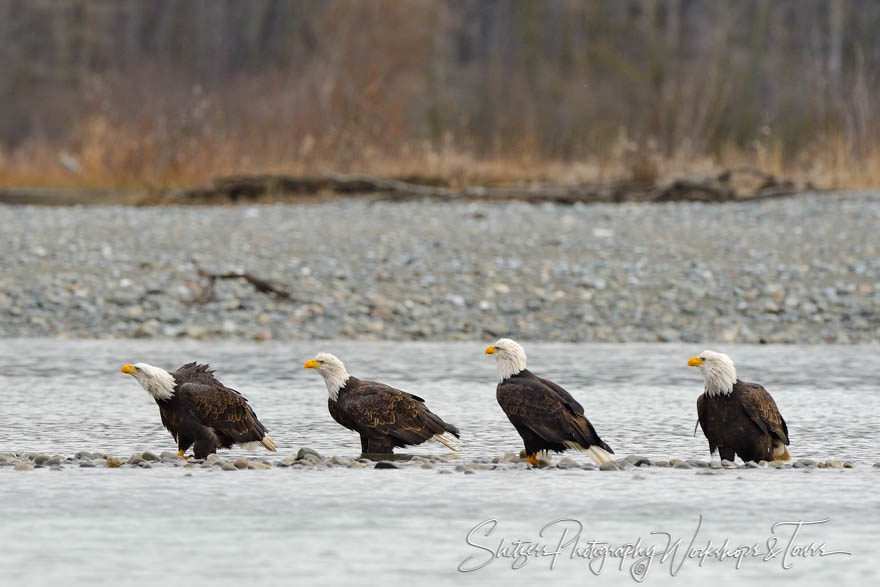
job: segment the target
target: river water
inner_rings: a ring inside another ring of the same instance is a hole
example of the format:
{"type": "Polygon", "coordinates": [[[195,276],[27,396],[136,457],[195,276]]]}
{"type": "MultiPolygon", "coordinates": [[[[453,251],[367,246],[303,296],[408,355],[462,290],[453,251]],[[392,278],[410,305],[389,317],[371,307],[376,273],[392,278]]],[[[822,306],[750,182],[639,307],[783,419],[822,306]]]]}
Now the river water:
{"type": "MultiPolygon", "coordinates": [[[[464,446],[456,460],[432,470],[405,465],[401,470],[276,468],[233,472],[162,465],[150,469],[65,466],[61,471],[0,469],[0,568],[6,585],[185,584],[437,584],[508,585],[548,580],[560,583],[634,584],[633,574],[645,577],[648,584],[701,585],[708,581],[817,584],[877,582],[880,531],[879,454],[880,362],[873,346],[717,346],[735,359],[741,379],[760,382],[772,393],[789,425],[793,459],[852,461],[854,469],[737,469],[706,476],[703,470],[644,468],[615,472],[551,469],[482,470],[472,475],[454,471],[454,464],[521,450],[520,440],[494,400],[495,368],[482,343],[240,343],[224,342],[4,340],[0,342],[0,454],[29,451],[70,456],[79,451],[102,452],[125,458],[139,451],[175,451],[172,438],[160,425],[156,406],[133,379],[118,372],[123,363],[144,361],[173,370],[187,360],[211,362],[223,382],[245,394],[279,447],[279,453],[228,451],[223,454],[276,461],[306,445],[325,455],[358,457],[359,439],[329,418],[323,381],[302,363],[321,350],[337,353],[354,376],[386,382],[426,398],[428,407],[461,428],[464,446]],[[545,555],[515,559],[489,555],[503,541],[510,551],[517,540],[542,544],[545,555]],[[599,543],[619,547],[639,541],[640,548],[656,548],[647,568],[632,556],[616,558],[599,543]],[[683,559],[688,549],[724,544],[731,558],[683,559]],[[661,560],[667,534],[682,545],[661,560]],[[797,528],[783,523],[827,521],[797,528]]],[[[703,346],[526,344],[531,369],[564,385],[583,404],[597,431],[618,455],[709,460],[707,445],[700,431],[694,438],[695,401],[703,386],[698,372],[684,365],[703,346]]],[[[449,452],[438,444],[405,451],[423,455],[449,452]]]]}

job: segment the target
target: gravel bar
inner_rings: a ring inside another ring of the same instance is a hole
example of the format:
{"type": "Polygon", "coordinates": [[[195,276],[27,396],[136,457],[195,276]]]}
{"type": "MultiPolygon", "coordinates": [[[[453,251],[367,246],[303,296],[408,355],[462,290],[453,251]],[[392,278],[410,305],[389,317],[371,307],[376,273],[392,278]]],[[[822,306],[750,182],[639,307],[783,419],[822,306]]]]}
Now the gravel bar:
{"type": "Polygon", "coordinates": [[[373,202],[346,198],[314,204],[225,207],[57,207],[1,206],[0,336],[247,338],[259,340],[368,339],[409,340],[489,340],[505,334],[522,340],[622,342],[859,343],[880,341],[880,192],[840,192],[742,203],[706,204],[535,205],[520,203],[373,202]],[[248,279],[216,279],[211,291],[199,269],[212,273],[244,272],[289,293],[290,299],[260,290],[248,279]]]}

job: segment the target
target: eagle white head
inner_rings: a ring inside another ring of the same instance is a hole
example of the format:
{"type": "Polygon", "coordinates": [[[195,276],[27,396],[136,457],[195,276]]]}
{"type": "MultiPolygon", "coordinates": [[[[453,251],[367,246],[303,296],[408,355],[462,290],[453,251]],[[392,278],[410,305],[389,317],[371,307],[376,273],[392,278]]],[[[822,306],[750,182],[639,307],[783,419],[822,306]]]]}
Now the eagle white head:
{"type": "Polygon", "coordinates": [[[500,380],[504,380],[526,369],[526,355],[524,349],[516,341],[506,338],[500,338],[494,345],[487,347],[484,354],[495,355],[498,375],[500,380]]]}
{"type": "Polygon", "coordinates": [[[132,375],[149,394],[156,400],[165,400],[169,399],[174,395],[175,379],[171,374],[163,369],[144,363],[137,363],[135,364],[127,364],[122,367],[120,371],[126,374],[132,375]]]}
{"type": "Polygon", "coordinates": [[[312,359],[306,362],[304,366],[305,369],[317,369],[319,374],[323,377],[331,399],[337,400],[339,391],[345,386],[350,376],[341,360],[333,354],[323,352],[318,354],[312,359]]]}
{"type": "Polygon", "coordinates": [[[699,354],[689,359],[687,366],[698,367],[703,375],[705,383],[705,389],[708,394],[713,397],[718,394],[726,395],[730,394],[737,379],[735,367],[733,362],[728,355],[710,350],[705,350],[699,354]]]}

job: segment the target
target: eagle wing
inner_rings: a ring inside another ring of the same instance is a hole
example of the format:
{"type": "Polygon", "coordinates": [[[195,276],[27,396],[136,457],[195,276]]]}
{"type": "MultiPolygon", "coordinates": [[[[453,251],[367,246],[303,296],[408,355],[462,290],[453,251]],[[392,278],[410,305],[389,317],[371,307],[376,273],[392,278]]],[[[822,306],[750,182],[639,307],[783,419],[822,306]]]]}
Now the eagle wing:
{"type": "MultiPolygon", "coordinates": [[[[708,427],[706,409],[707,407],[705,393],[699,396],[697,400],[697,412],[699,425],[703,431],[709,443],[710,455],[716,451],[717,447],[716,443],[714,441],[714,437],[710,439],[708,432],[707,433],[708,427]]],[[[694,435],[696,434],[696,428],[695,426],[694,435]]]]}
{"type": "Polygon", "coordinates": [[[508,379],[498,384],[497,400],[516,428],[523,427],[547,442],[559,444],[569,441],[578,442],[585,446],[597,445],[609,452],[613,453],[610,447],[600,439],[593,426],[583,414],[583,408],[565,391],[563,396],[553,387],[562,388],[558,386],[548,386],[541,378],[528,378],[508,379]],[[570,405],[569,400],[575,404],[570,405]]]}
{"type": "Polygon", "coordinates": [[[744,409],[750,418],[763,432],[774,436],[786,445],[790,444],[789,440],[787,426],[776,405],[771,395],[759,384],[740,382],[741,402],[744,409]]]}
{"type": "Polygon", "coordinates": [[[175,394],[187,408],[194,418],[202,424],[228,436],[238,443],[261,441],[266,434],[266,429],[258,419],[244,396],[232,389],[222,386],[208,385],[196,382],[181,384],[175,394]]]}
{"type": "Polygon", "coordinates": [[[584,409],[581,404],[574,399],[572,395],[563,388],[553,382],[536,376],[539,381],[554,391],[575,414],[584,415],[584,409]]]}
{"type": "Polygon", "coordinates": [[[406,444],[419,444],[434,436],[449,432],[458,437],[458,429],[444,421],[426,407],[422,398],[402,391],[378,382],[362,381],[352,395],[346,399],[345,417],[355,424],[357,430],[370,436],[392,437],[406,444]]]}

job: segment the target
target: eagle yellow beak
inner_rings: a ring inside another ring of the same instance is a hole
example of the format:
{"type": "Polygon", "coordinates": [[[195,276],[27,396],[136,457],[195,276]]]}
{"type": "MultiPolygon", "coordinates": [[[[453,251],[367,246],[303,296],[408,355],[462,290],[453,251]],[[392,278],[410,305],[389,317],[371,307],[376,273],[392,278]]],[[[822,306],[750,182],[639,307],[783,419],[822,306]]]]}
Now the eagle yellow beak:
{"type": "Polygon", "coordinates": [[[703,362],[699,357],[695,356],[691,358],[688,361],[687,365],[690,367],[698,367],[703,365],[703,362]]]}
{"type": "Polygon", "coordinates": [[[485,349],[485,354],[489,355],[496,354],[497,352],[496,348],[494,346],[490,346],[485,349]]]}
{"type": "Polygon", "coordinates": [[[308,360],[304,365],[304,369],[308,369],[313,368],[317,369],[320,368],[320,364],[317,360],[311,359],[313,360],[308,360]]]}
{"type": "Polygon", "coordinates": [[[125,364],[120,370],[120,372],[125,374],[134,375],[136,374],[136,369],[133,365],[129,364],[125,364]]]}

